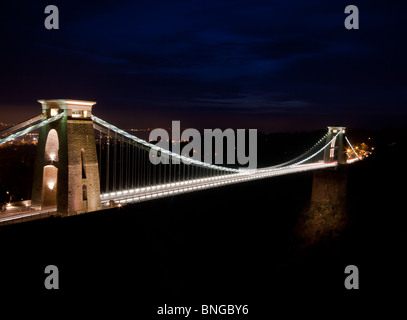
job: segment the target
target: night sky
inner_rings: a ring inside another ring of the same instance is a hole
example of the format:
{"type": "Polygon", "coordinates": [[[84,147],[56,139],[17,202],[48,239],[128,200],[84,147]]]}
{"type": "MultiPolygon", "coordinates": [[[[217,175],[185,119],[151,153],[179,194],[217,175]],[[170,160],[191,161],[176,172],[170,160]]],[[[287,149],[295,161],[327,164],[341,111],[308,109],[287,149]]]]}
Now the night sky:
{"type": "Polygon", "coordinates": [[[407,94],[406,1],[329,1],[325,0],[237,1],[177,1],[173,0],[157,1],[12,1],[2,0],[0,7],[1,66],[0,85],[0,122],[19,122],[40,113],[41,107],[35,100],[66,98],[98,101],[93,113],[122,128],[170,127],[171,120],[181,120],[182,127],[209,128],[256,128],[265,132],[319,129],[336,124],[352,127],[369,127],[373,128],[405,126],[407,94]],[[360,11],[360,30],[348,30],[344,28],[345,7],[350,4],[357,5],[360,11]],[[58,5],[60,18],[60,30],[46,30],[44,9],[49,4],[58,5]]]}

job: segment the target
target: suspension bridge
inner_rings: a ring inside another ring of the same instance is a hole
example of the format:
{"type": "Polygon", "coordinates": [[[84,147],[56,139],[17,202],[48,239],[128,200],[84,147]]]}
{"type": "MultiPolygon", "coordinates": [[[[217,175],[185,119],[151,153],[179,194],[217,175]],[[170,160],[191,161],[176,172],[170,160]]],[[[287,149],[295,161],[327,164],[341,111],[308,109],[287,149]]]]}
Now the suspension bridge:
{"type": "Polygon", "coordinates": [[[345,142],[353,149],[346,135],[346,127],[328,127],[328,132],[304,153],[289,161],[273,166],[255,169],[235,168],[203,162],[182,154],[161,148],[154,144],[139,138],[93,115],[92,108],[95,102],[77,100],[62,99],[58,100],[39,100],[42,106],[42,114],[0,132],[0,145],[14,141],[35,130],[39,132],[32,190],[32,199],[22,207],[15,207],[10,203],[0,215],[0,225],[47,217],[52,215],[69,216],[149,200],[254,180],[308,171],[332,168],[359,160],[359,157],[351,157],[344,152],[345,142]],[[154,165],[149,159],[151,150],[166,160],[154,165]]]}

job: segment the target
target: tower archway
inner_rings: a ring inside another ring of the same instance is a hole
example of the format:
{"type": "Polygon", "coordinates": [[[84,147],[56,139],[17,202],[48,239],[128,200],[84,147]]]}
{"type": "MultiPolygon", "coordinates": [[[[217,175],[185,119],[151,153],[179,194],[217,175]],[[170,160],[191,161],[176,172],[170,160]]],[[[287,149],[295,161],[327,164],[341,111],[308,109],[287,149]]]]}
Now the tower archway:
{"type": "Polygon", "coordinates": [[[45,148],[45,152],[44,157],[45,155],[45,160],[53,162],[54,161],[59,161],[59,140],[57,131],[55,129],[51,129],[48,134],[47,137],[45,148]]]}
{"type": "Polygon", "coordinates": [[[53,165],[45,165],[43,172],[42,195],[42,207],[46,207],[57,206],[57,193],[58,169],[53,165]]]}

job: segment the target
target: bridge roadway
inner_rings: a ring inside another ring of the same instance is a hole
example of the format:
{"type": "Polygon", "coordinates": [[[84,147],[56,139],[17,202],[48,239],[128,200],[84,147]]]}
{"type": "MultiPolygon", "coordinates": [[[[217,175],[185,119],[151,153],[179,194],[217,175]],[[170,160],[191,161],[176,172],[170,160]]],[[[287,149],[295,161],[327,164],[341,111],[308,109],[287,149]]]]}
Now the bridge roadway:
{"type": "MultiPolygon", "coordinates": [[[[338,166],[337,161],[328,163],[319,163],[305,164],[278,169],[261,169],[245,170],[240,173],[224,175],[215,177],[196,179],[170,183],[130,190],[101,194],[102,210],[114,206],[120,206],[124,204],[151,200],[164,197],[180,194],[232,184],[247,181],[302,172],[328,168],[338,166]]],[[[0,213],[0,225],[2,225],[32,220],[46,217],[57,214],[56,206],[52,208],[44,208],[39,210],[35,210],[31,208],[14,209],[8,210],[4,213],[0,213]]]]}
{"type": "Polygon", "coordinates": [[[258,169],[242,171],[241,173],[224,175],[215,177],[197,179],[171,183],[136,189],[107,193],[101,195],[101,201],[103,206],[111,206],[113,200],[118,205],[150,200],[195,191],[217,187],[225,185],[277,176],[291,174],[301,172],[328,168],[338,166],[337,161],[333,162],[327,163],[316,163],[300,165],[278,169],[258,169]]]}
{"type": "Polygon", "coordinates": [[[56,206],[54,207],[50,207],[39,209],[26,208],[16,209],[7,209],[5,213],[0,213],[0,226],[3,225],[12,224],[16,222],[21,222],[33,220],[48,217],[52,215],[56,214],[57,210],[56,206]]]}

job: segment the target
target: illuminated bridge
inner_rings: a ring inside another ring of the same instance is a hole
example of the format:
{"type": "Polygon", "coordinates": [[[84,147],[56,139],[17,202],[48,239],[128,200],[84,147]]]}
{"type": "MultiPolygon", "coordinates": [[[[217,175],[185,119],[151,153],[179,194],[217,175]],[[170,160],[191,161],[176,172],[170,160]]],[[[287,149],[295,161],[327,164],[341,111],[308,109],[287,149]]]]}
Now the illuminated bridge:
{"type": "Polygon", "coordinates": [[[269,167],[254,169],[226,167],[200,161],[179,153],[164,149],[137,137],[93,115],[92,110],[95,101],[63,100],[38,100],[42,105],[42,114],[38,116],[0,132],[0,144],[9,143],[35,130],[39,132],[31,201],[26,201],[23,206],[16,206],[9,202],[0,215],[0,225],[56,215],[67,216],[143,201],[232,184],[307,171],[330,168],[360,160],[346,136],[344,127],[328,127],[328,132],[304,153],[287,162],[269,167]],[[159,156],[164,160],[157,164],[150,162],[151,153],[159,156]],[[345,153],[345,141],[353,151],[353,157],[345,153]]]}

